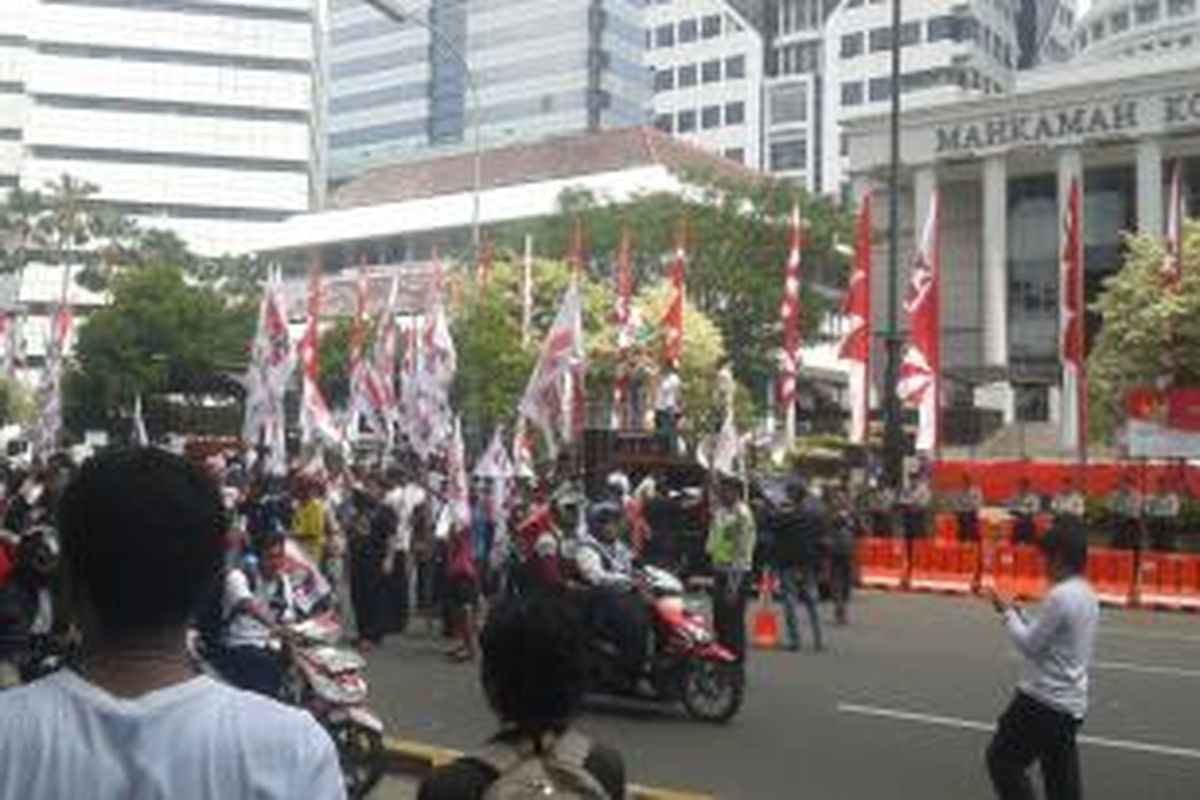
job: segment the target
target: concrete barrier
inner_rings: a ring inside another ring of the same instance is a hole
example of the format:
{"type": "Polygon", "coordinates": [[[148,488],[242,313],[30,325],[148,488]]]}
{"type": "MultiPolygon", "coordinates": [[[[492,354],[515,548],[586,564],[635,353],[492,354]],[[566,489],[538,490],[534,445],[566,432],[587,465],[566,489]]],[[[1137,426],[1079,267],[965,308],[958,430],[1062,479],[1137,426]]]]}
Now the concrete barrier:
{"type": "MultiPolygon", "coordinates": [[[[435,768],[451,762],[462,756],[461,752],[424,743],[389,737],[385,742],[385,771],[391,774],[400,775],[418,781],[435,768]]],[[[627,797],[631,800],[715,800],[714,795],[634,785],[629,785],[627,797]]]]}

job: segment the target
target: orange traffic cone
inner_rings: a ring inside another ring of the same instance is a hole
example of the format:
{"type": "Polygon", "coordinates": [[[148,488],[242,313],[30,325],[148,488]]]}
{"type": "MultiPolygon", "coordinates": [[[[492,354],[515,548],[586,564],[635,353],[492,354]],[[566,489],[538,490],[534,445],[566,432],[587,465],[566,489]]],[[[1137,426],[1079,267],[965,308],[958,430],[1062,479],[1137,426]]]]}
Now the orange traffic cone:
{"type": "Polygon", "coordinates": [[[757,608],[754,615],[752,635],[752,643],[755,648],[764,649],[773,649],[779,647],[779,616],[771,597],[771,576],[765,572],[759,584],[757,608]]]}

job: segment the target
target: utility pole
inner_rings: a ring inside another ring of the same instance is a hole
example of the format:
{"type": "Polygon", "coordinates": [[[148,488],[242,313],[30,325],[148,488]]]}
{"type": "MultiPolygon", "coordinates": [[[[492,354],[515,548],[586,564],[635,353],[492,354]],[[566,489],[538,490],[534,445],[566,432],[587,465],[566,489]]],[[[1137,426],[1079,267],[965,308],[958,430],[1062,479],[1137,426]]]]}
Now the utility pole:
{"type": "Polygon", "coordinates": [[[900,362],[903,342],[899,328],[899,195],[901,59],[901,0],[893,0],[891,42],[890,155],[888,190],[889,198],[887,284],[887,312],[884,336],[885,351],[883,464],[885,486],[900,488],[903,476],[904,438],[902,423],[902,409],[898,392],[900,362]]]}

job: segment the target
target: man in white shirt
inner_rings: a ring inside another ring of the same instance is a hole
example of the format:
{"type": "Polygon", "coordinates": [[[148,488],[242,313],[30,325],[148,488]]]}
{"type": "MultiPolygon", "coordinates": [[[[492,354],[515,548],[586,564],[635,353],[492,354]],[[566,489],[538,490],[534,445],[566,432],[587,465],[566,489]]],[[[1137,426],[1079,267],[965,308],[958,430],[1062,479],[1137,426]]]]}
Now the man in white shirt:
{"type": "Polygon", "coordinates": [[[1002,800],[1032,800],[1034,796],[1027,770],[1035,761],[1039,763],[1047,800],[1077,800],[1083,796],[1075,737],[1087,713],[1090,666],[1099,618],[1099,603],[1084,575],[1087,561],[1087,534],[1082,525],[1059,524],[1041,541],[1053,587],[1032,619],[992,590],[991,598],[1025,664],[1016,695],[1001,718],[987,754],[988,770],[998,798],[1002,800]]]}
{"type": "Polygon", "coordinates": [[[673,450],[675,439],[679,410],[680,396],[682,389],[682,383],[675,364],[670,364],[662,376],[659,383],[655,407],[655,425],[657,434],[667,439],[673,450]]]}
{"type": "Polygon", "coordinates": [[[413,480],[411,474],[406,471],[397,475],[397,484],[384,495],[383,502],[393,510],[396,520],[395,534],[389,539],[382,567],[388,586],[388,593],[398,618],[397,628],[401,631],[406,628],[409,615],[410,574],[413,568],[411,552],[414,527],[418,518],[418,513],[427,502],[426,490],[413,480]]]}
{"type": "Polygon", "coordinates": [[[308,713],[194,675],[184,646],[188,619],[197,601],[220,575],[224,514],[217,488],[199,467],[160,450],[137,449],[104,453],[86,464],[64,494],[59,513],[66,589],[81,632],[83,655],[77,665],[0,696],[0,800],[56,800],[60,798],[140,798],[146,800],[222,800],[234,798],[342,800],[346,794],[333,743],[308,713]]]}

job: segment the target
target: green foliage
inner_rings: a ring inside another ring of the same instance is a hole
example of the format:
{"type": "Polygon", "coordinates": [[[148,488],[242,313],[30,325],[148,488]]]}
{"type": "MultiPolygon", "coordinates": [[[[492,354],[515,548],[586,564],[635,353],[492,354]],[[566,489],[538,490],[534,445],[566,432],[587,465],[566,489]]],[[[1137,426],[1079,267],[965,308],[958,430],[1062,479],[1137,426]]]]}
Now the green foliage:
{"type": "Polygon", "coordinates": [[[33,401],[27,389],[17,380],[10,376],[2,376],[0,380],[0,424],[6,425],[13,424],[26,424],[32,417],[33,401]]]}
{"type": "Polygon", "coordinates": [[[526,233],[534,235],[537,252],[567,255],[576,219],[583,221],[589,275],[611,286],[621,229],[627,227],[632,237],[635,286],[655,286],[666,274],[681,222],[684,226],[688,256],[686,279],[689,301],[713,321],[722,335],[738,381],[748,387],[762,387],[775,374],[781,338],[779,311],[789,242],[788,221],[793,202],[799,200],[805,224],[802,326],[805,337],[815,331],[828,302],[808,290],[812,282],[840,287],[848,264],[835,248],[836,241],[851,241],[853,218],[826,198],[811,196],[787,183],[765,179],[754,182],[719,182],[703,175],[691,175],[691,182],[699,192],[687,200],[674,193],[649,194],[620,205],[605,204],[585,191],[566,192],[560,200],[561,214],[546,220],[503,226],[495,232],[498,251],[519,255],[526,233]]]}
{"type": "Polygon", "coordinates": [[[184,395],[229,394],[230,386],[225,374],[243,371],[254,323],[253,315],[243,309],[230,307],[214,289],[189,284],[179,268],[172,266],[150,266],[115,277],[112,304],[93,313],[79,329],[74,366],[64,384],[64,403],[69,425],[77,430],[92,426],[116,431],[123,412],[138,394],[178,393],[184,395]]]}
{"type": "Polygon", "coordinates": [[[1104,281],[1104,290],[1093,308],[1101,314],[1104,322],[1093,344],[1088,363],[1090,423],[1093,438],[1109,441],[1124,421],[1124,403],[1128,390],[1137,386],[1152,386],[1173,372],[1175,385],[1200,386],[1200,221],[1189,220],[1183,230],[1183,275],[1178,294],[1165,289],[1160,272],[1164,257],[1163,242],[1157,237],[1141,236],[1127,238],[1127,258],[1121,270],[1104,281]],[[1178,361],[1173,364],[1172,353],[1178,353],[1178,361]]]}
{"type": "Polygon", "coordinates": [[[338,320],[319,337],[318,346],[318,382],[325,398],[331,407],[341,407],[346,405],[349,395],[349,372],[350,350],[354,325],[351,317],[338,320]]]}

